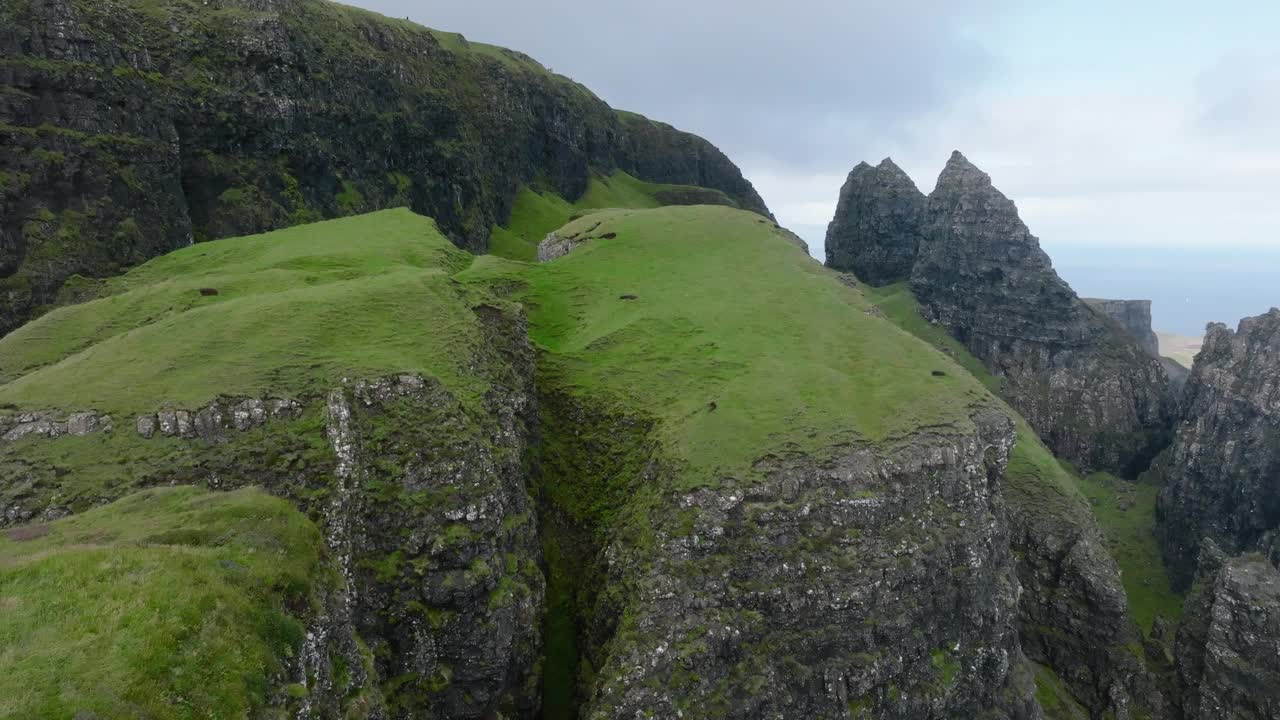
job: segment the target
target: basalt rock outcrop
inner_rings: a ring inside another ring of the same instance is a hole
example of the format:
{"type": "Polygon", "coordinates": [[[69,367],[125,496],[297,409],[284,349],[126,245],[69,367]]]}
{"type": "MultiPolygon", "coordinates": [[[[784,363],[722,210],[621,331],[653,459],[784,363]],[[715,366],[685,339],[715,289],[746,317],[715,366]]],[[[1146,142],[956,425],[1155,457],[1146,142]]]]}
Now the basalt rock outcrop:
{"type": "Polygon", "coordinates": [[[1085,302],[1115,321],[1133,337],[1144,351],[1155,357],[1159,357],[1159,341],[1152,328],[1151,300],[1122,300],[1086,298],[1085,302]]]}
{"type": "Polygon", "coordinates": [[[194,241],[259,232],[323,218],[403,205],[433,217],[459,246],[483,251],[491,226],[505,220],[519,186],[536,178],[571,200],[584,192],[592,172],[624,170],[650,181],[706,186],[742,207],[767,214],[763,201],[732,163],[707,141],[633,114],[620,115],[584,88],[547,70],[526,56],[322,0],[231,0],[215,3],[49,0],[0,1],[0,335],[23,323],[36,308],[53,302],[63,281],[74,274],[103,277],[194,241]]]}
{"type": "MultiPolygon", "coordinates": [[[[652,515],[657,525],[653,547],[611,541],[603,554],[607,590],[597,606],[591,637],[604,639],[588,650],[596,679],[581,715],[588,718],[675,717],[697,718],[820,717],[889,718],[951,717],[1039,718],[1015,625],[1018,589],[1009,542],[1001,479],[1015,435],[1010,422],[997,411],[975,416],[972,434],[918,433],[890,451],[852,447],[825,463],[803,455],[762,457],[763,482],[665,495],[652,515]]],[[[655,462],[644,469],[657,478],[670,470],[655,462]]]]}
{"type": "Polygon", "coordinates": [[[81,436],[96,432],[109,432],[112,428],[112,418],[108,415],[88,411],[70,414],[64,417],[56,413],[44,412],[8,413],[0,415],[0,443],[11,443],[25,438],[36,437],[52,439],[65,435],[81,436]]]}
{"type": "Polygon", "coordinates": [[[1252,551],[1275,553],[1275,538],[1280,529],[1280,310],[1274,309],[1264,315],[1243,320],[1235,332],[1218,323],[1211,324],[1186,387],[1181,418],[1172,445],[1153,470],[1163,487],[1158,503],[1158,534],[1175,585],[1186,588],[1195,574],[1202,539],[1208,538],[1229,555],[1252,551]]]}
{"type": "Polygon", "coordinates": [[[1213,720],[1230,717],[1234,720],[1266,720],[1280,716],[1280,572],[1272,562],[1257,554],[1229,558],[1209,539],[1201,547],[1197,580],[1187,599],[1184,620],[1177,635],[1176,662],[1183,720],[1213,720]]]}
{"type": "Polygon", "coordinates": [[[908,278],[928,320],[942,325],[1003,381],[1003,395],[1027,420],[1055,453],[1085,469],[1103,469],[1131,476],[1144,469],[1166,443],[1171,407],[1164,370],[1125,331],[1081,300],[1053,270],[1050,260],[1018,216],[1014,203],[993,187],[990,178],[957,152],[952,156],[927,201],[921,223],[911,224],[912,212],[884,211],[909,204],[899,198],[912,196],[891,164],[855,171],[840,204],[849,217],[838,215],[831,228],[836,246],[827,248],[830,266],[888,282],[902,277],[903,257],[914,256],[908,278]],[[894,178],[893,183],[859,180],[872,176],[894,178]]]}
{"type": "Polygon", "coordinates": [[[372,652],[378,676],[393,684],[387,699],[395,717],[455,718],[532,717],[537,714],[543,583],[535,513],[523,480],[522,463],[530,398],[517,387],[492,392],[487,401],[496,422],[492,427],[477,426],[441,384],[414,375],[349,383],[326,398],[327,434],[337,460],[330,497],[320,510],[328,542],[351,589],[353,625],[372,652]]]}
{"type": "Polygon", "coordinates": [[[827,265],[840,270],[854,272],[859,279],[876,287],[909,280],[922,238],[927,200],[907,175],[888,157],[876,167],[862,162],[851,171],[841,191],[835,216],[828,228],[825,244],[827,265]]]}

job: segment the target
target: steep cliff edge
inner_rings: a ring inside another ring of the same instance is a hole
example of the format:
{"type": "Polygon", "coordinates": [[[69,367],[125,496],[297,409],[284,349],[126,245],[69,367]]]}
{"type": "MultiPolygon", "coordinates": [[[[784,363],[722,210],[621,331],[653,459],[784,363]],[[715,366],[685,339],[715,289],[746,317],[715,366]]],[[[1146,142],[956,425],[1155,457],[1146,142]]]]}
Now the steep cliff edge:
{"type": "Polygon", "coordinates": [[[585,89],[521,54],[322,0],[195,2],[191,0],[5,0],[0,3],[0,333],[10,331],[53,298],[65,279],[74,274],[105,277],[193,241],[258,232],[303,222],[403,205],[433,217],[456,245],[483,251],[493,225],[504,222],[519,187],[537,180],[569,200],[583,194],[594,172],[628,171],[642,180],[717,188],[742,207],[768,214],[763,202],[730,161],[706,141],[635,115],[617,113],[585,89]]]}
{"type": "Polygon", "coordinates": [[[1180,401],[1190,370],[1175,359],[1162,355],[1158,335],[1152,330],[1151,300],[1122,300],[1086,298],[1085,302],[1116,322],[1133,338],[1144,351],[1157,359],[1169,380],[1170,393],[1175,401],[1180,401]]]}
{"type": "Polygon", "coordinates": [[[908,181],[886,163],[874,172],[896,180],[847,184],[840,206],[850,217],[837,216],[829,230],[840,243],[827,251],[833,268],[889,280],[901,278],[902,260],[916,244],[909,279],[927,318],[945,327],[994,374],[1003,379],[1002,395],[1021,413],[1055,453],[1085,469],[1101,469],[1132,476],[1142,471],[1165,443],[1171,410],[1165,374],[1155,358],[1146,354],[1122,329],[1080,300],[1056,274],[1048,258],[1018,216],[1013,203],[992,186],[990,178],[957,152],[950,159],[928,199],[918,227],[911,223],[912,214],[882,209],[898,207],[900,197],[912,198],[908,181]],[[894,272],[884,273],[879,258],[894,257],[894,272]]]}
{"type": "Polygon", "coordinates": [[[1084,302],[1098,310],[1116,322],[1132,337],[1145,352],[1154,357],[1160,357],[1159,341],[1152,328],[1151,300],[1128,300],[1084,298],[1084,302]]]}
{"type": "Polygon", "coordinates": [[[468,255],[449,244],[431,221],[397,210],[197,245],[154,259],[122,277],[80,288],[85,301],[52,311],[0,340],[0,464],[5,525],[22,534],[59,515],[82,516],[141,487],[182,483],[223,491],[255,484],[295,504],[320,530],[329,602],[295,614],[306,630],[269,647],[277,671],[234,693],[236,704],[316,717],[634,717],[637,712],[704,717],[809,716],[1033,718],[1038,712],[1015,621],[1018,593],[1003,486],[1014,431],[999,402],[949,359],[878,317],[863,294],[808,258],[790,235],[759,215],[726,206],[597,211],[570,224],[584,243],[554,262],[533,264],[468,255]]]}
{"type": "Polygon", "coordinates": [[[1186,587],[1194,576],[1202,538],[1212,539],[1227,554],[1258,551],[1278,556],[1273,539],[1280,528],[1280,369],[1280,310],[1274,309],[1263,316],[1242,320],[1235,333],[1222,324],[1211,324],[1187,384],[1181,420],[1177,426],[1173,444],[1153,470],[1163,487],[1159,503],[1159,531],[1166,559],[1177,585],[1186,587]]]}
{"type": "Polygon", "coordinates": [[[862,294],[808,258],[788,234],[762,218],[724,207],[605,211],[583,217],[555,233],[575,242],[565,255],[533,266],[484,257],[459,277],[527,300],[532,338],[543,351],[538,379],[545,434],[535,484],[558,527],[544,527],[546,541],[575,554],[551,575],[549,597],[564,598],[548,627],[548,657],[571,659],[568,677],[548,678],[547,709],[555,717],[624,718],[644,714],[666,717],[1034,717],[1030,671],[1021,653],[1013,621],[1017,594],[1003,498],[1003,471],[1014,435],[996,400],[947,358],[879,319],[862,294]]]}
{"type": "MultiPolygon", "coordinates": [[[[325,558],[330,603],[293,609],[307,627],[270,645],[270,660],[286,670],[259,674],[237,694],[193,700],[195,709],[217,715],[226,707],[272,705],[272,697],[306,705],[303,717],[531,718],[538,713],[543,589],[537,515],[526,487],[524,466],[534,413],[533,359],[520,309],[459,286],[449,278],[473,259],[450,243],[430,220],[397,210],[199,245],[166,255],[92,289],[93,299],[53,311],[0,340],[0,523],[22,531],[43,520],[80,513],[140,488],[181,483],[223,490],[254,484],[295,503],[321,530],[310,550],[325,558]]],[[[155,717],[176,717],[183,706],[161,701],[155,717]]],[[[186,528],[201,538],[209,523],[193,516],[186,528]]],[[[160,680],[154,695],[173,695],[160,680]]]]}
{"type": "Polygon", "coordinates": [[[1187,600],[1186,619],[1178,632],[1176,657],[1179,683],[1182,695],[1180,703],[1184,720],[1210,720],[1221,718],[1264,720],[1280,716],[1280,603],[1280,570],[1258,554],[1228,558],[1210,539],[1202,546],[1196,583],[1187,600]]]}
{"type": "MultiPolygon", "coordinates": [[[[1009,511],[1011,541],[1020,585],[1018,624],[1025,654],[1040,666],[1037,672],[1038,696],[1047,716],[1053,720],[1113,716],[1118,718],[1165,717],[1170,709],[1157,677],[1146,667],[1138,647],[1160,613],[1167,622],[1175,617],[1181,600],[1168,592],[1149,523],[1133,502],[1121,502],[1097,483],[1077,476],[1059,463],[1022,418],[1012,411],[1018,438],[1006,471],[1005,497],[1009,511]],[[1116,522],[1103,525],[1094,514],[1114,513],[1116,522]],[[1136,522],[1132,537],[1124,532],[1136,522]]],[[[1002,383],[944,329],[926,321],[906,282],[867,292],[888,319],[947,354],[995,393],[1002,383]]],[[[1147,514],[1153,510],[1154,497],[1150,497],[1147,514]]]]}

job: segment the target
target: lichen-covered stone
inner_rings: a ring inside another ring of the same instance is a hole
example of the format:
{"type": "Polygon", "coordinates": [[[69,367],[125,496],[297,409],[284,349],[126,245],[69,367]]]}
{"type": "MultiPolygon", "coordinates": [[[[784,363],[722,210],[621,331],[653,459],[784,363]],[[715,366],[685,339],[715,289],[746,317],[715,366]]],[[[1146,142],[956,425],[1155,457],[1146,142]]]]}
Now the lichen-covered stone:
{"type": "Polygon", "coordinates": [[[77,412],[64,417],[56,413],[48,412],[26,412],[15,414],[0,414],[0,443],[12,443],[24,438],[35,437],[51,439],[66,435],[81,436],[97,432],[110,432],[112,428],[112,416],[91,412],[77,412]]]}
{"type": "Polygon", "coordinates": [[[297,418],[303,411],[303,404],[295,399],[281,398],[258,399],[254,398],[220,398],[197,410],[186,410],[165,408],[154,415],[138,416],[135,421],[135,428],[138,434],[145,438],[150,438],[157,434],[214,442],[221,442],[230,439],[233,430],[241,433],[263,426],[269,420],[279,421],[297,418]]]}

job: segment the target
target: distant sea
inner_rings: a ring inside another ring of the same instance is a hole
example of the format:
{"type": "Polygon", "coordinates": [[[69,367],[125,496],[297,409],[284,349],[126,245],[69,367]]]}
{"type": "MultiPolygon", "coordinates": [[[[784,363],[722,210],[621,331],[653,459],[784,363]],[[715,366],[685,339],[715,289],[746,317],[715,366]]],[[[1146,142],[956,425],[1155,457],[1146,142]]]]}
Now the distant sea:
{"type": "Polygon", "coordinates": [[[1245,249],[1053,246],[1042,242],[1059,274],[1083,297],[1152,300],[1153,325],[1156,331],[1201,337],[1208,322],[1222,322],[1234,329],[1241,318],[1262,314],[1274,307],[1280,307],[1280,248],[1245,249]]]}
{"type": "MultiPolygon", "coordinates": [[[[1153,328],[1161,332],[1200,337],[1208,322],[1222,322],[1234,329],[1242,318],[1261,314],[1273,307],[1280,307],[1280,239],[1275,248],[1163,248],[1140,246],[1087,246],[1042,242],[1042,246],[1050,256],[1058,273],[1083,297],[1152,300],[1153,328]]],[[[821,261],[825,259],[823,243],[826,227],[801,225],[792,227],[809,243],[811,254],[821,261]]]]}

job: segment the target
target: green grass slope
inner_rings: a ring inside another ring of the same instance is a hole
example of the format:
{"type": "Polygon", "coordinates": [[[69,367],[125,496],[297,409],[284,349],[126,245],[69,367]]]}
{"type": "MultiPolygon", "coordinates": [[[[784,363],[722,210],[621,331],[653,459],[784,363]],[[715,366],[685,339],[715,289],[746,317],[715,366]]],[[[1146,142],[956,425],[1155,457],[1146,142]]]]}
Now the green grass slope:
{"type": "Polygon", "coordinates": [[[288,706],[267,707],[269,679],[283,670],[283,660],[298,653],[306,630],[294,613],[312,606],[315,588],[336,581],[322,562],[323,540],[315,526],[288,503],[251,488],[224,494],[183,487],[144,491],[98,509],[52,523],[0,532],[0,718],[178,718],[287,717],[288,706]]]}
{"type": "Polygon", "coordinates": [[[644,552],[658,526],[671,524],[657,510],[671,494],[732,479],[748,483],[759,478],[756,461],[769,454],[807,453],[820,457],[849,442],[889,443],[927,427],[940,433],[971,430],[971,412],[998,402],[974,378],[941,353],[872,313],[872,305],[862,294],[816,262],[768,219],[725,206],[600,211],[570,222],[559,233],[590,238],[566,256],[536,265],[486,255],[458,278],[496,288],[518,288],[514,297],[527,305],[532,339],[542,351],[539,366],[543,434],[536,488],[543,502],[541,535],[549,565],[543,717],[572,718],[594,675],[589,659],[578,663],[582,627],[590,625],[596,593],[609,594],[609,579],[593,576],[594,549],[615,539],[644,552]],[[667,471],[650,471],[656,459],[667,471]]]}
{"type": "Polygon", "coordinates": [[[591,215],[568,225],[564,233],[586,232],[594,239],[555,262],[529,265],[484,256],[459,278],[473,280],[519,279],[527,284],[532,338],[546,353],[547,372],[575,394],[592,397],[620,411],[654,418],[659,443],[685,468],[682,477],[692,486],[725,475],[751,475],[751,464],[765,453],[784,450],[817,451],[851,439],[878,442],[904,436],[926,426],[966,428],[972,407],[992,401],[982,385],[940,353],[868,311],[871,303],[789,241],[767,218],[728,207],[693,206],[591,215]]]}
{"type": "Polygon", "coordinates": [[[536,261],[537,247],[547,234],[560,228],[575,217],[597,209],[617,208],[648,209],[665,205],[688,204],[691,199],[703,204],[735,205],[733,201],[721,191],[690,186],[652,183],[639,180],[620,170],[609,176],[592,176],[584,195],[574,202],[567,201],[550,190],[525,187],[517,194],[506,226],[495,226],[490,236],[490,252],[504,258],[527,261],[536,261]]]}
{"type": "Polygon", "coordinates": [[[403,210],[390,210],[358,217],[300,226],[263,235],[200,244],[162,256],[121,277],[103,282],[94,300],[57,309],[0,339],[0,404],[28,409],[95,410],[122,416],[152,412],[165,403],[193,409],[219,395],[297,394],[327,390],[346,375],[367,376],[398,371],[431,373],[460,391],[462,398],[475,398],[483,389],[465,368],[479,336],[468,302],[448,276],[468,265],[472,256],[451,246],[432,221],[403,210]]]}
{"type": "Polygon", "coordinates": [[[1129,600],[1131,613],[1145,633],[1149,633],[1156,618],[1161,616],[1173,627],[1182,616],[1184,596],[1170,590],[1171,583],[1154,533],[1156,500],[1160,488],[1149,482],[1129,482],[1105,473],[1096,473],[1078,479],[1078,486],[1091,503],[1096,518],[1106,537],[1107,547],[1122,568],[1122,580],[1129,600]]]}

